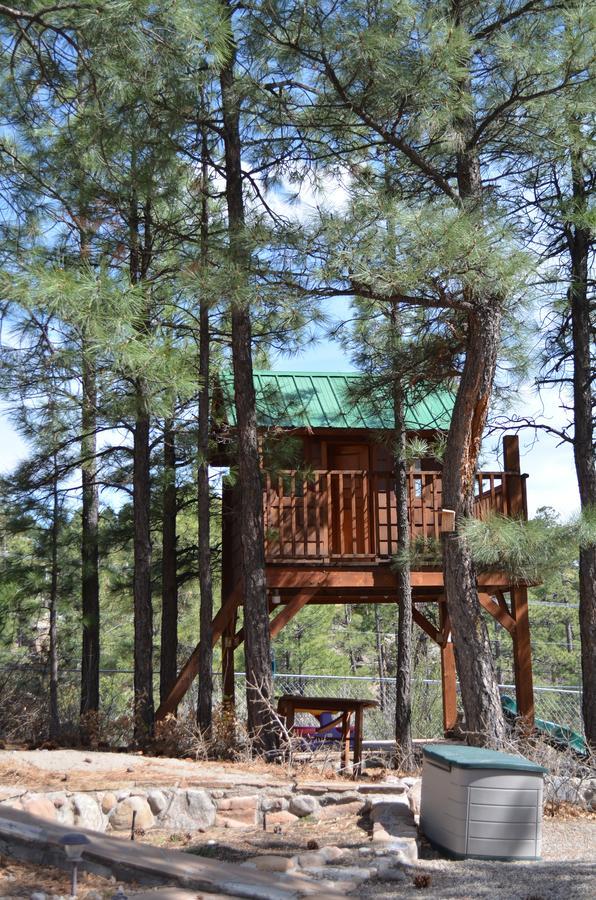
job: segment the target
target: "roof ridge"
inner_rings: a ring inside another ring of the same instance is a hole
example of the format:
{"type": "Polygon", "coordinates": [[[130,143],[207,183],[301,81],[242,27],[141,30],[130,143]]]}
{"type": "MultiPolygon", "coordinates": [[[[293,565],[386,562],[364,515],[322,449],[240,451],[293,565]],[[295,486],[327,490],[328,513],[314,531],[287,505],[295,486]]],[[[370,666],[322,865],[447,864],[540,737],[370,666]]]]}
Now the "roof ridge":
{"type": "Polygon", "coordinates": [[[338,377],[342,378],[351,377],[364,377],[365,373],[354,371],[334,371],[332,372],[303,370],[283,370],[261,369],[253,369],[253,375],[273,375],[290,376],[294,377],[298,376],[311,377],[338,377]]]}

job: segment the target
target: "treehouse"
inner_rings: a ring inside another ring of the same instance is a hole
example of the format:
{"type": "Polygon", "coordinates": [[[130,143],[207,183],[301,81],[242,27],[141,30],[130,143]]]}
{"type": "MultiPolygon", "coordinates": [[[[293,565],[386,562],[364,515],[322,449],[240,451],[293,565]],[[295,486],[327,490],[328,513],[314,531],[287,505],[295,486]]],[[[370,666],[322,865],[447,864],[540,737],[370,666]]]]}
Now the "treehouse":
{"type": "MultiPolygon", "coordinates": [[[[255,372],[262,465],[265,552],[271,634],[273,638],[307,604],[396,603],[397,581],[392,563],[397,547],[397,516],[391,453],[393,414],[390,404],[367,396],[361,376],[348,374],[255,372]]],[[[410,536],[414,547],[412,580],[414,621],[440,647],[444,729],[452,729],[457,717],[455,661],[449,617],[444,598],[442,569],[437,554],[442,531],[453,528],[453,515],[442,506],[442,471],[432,449],[449,426],[453,398],[447,393],[433,393],[408,410],[406,424],[412,444],[421,450],[408,471],[408,501],[410,536]]],[[[240,485],[224,484],[222,500],[222,605],[213,622],[213,641],[222,640],[224,695],[234,697],[234,651],[243,641],[243,630],[237,627],[237,612],[243,601],[239,523],[240,485]]],[[[517,699],[519,712],[530,722],[534,714],[526,586],[513,582],[504,572],[492,571],[477,575],[481,605],[512,635],[517,699]]],[[[477,472],[474,484],[474,512],[479,518],[492,511],[506,516],[527,518],[525,475],[521,474],[517,436],[503,438],[504,471],[477,472]]],[[[159,717],[174,709],[197,672],[197,650],[183,669],[171,694],[158,712],[159,717]]],[[[235,426],[232,379],[221,384],[223,415],[230,434],[235,426]]]]}

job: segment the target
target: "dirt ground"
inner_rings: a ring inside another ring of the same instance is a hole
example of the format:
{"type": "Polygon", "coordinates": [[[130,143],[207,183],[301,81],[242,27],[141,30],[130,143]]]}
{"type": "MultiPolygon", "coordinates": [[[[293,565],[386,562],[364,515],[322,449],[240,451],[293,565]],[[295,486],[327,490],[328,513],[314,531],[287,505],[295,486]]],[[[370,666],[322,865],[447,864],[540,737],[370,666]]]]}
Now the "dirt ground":
{"type": "MultiPolygon", "coordinates": [[[[485,898],[492,900],[590,900],[596,895],[596,814],[578,816],[575,808],[563,810],[560,816],[543,820],[543,857],[541,862],[451,861],[441,857],[428,846],[423,845],[418,866],[402,870],[402,881],[386,882],[374,879],[364,883],[350,895],[363,900],[389,900],[396,897],[421,896],[434,900],[485,898]]],[[[72,789],[102,789],[150,784],[206,785],[260,785],[289,782],[288,772],[280,767],[205,763],[105,753],[84,755],[75,751],[34,751],[19,753],[0,752],[0,785],[25,786],[31,790],[72,789]]],[[[347,857],[341,864],[362,867],[375,864],[374,849],[370,841],[369,823],[364,819],[338,817],[317,822],[307,817],[284,829],[282,834],[274,834],[255,828],[248,831],[214,828],[203,834],[153,830],[138,836],[139,840],[208,857],[240,863],[263,853],[290,856],[314,847],[335,845],[347,849],[347,857]]],[[[69,896],[69,879],[66,873],[23,865],[5,858],[0,861],[0,898],[27,898],[36,890],[58,896],[69,896]]],[[[85,874],[81,879],[80,897],[85,900],[91,891],[107,900],[116,892],[116,882],[85,874]]],[[[134,896],[135,886],[127,884],[124,889],[129,898],[134,896]]]]}
{"type": "Polygon", "coordinates": [[[231,762],[200,762],[190,759],[174,759],[146,756],[142,753],[94,752],[86,753],[80,750],[61,749],[57,750],[0,750],[0,785],[23,786],[32,791],[121,789],[145,785],[176,785],[180,787],[239,784],[260,786],[290,781],[290,773],[281,766],[272,766],[257,762],[244,766],[231,762]]]}
{"type": "MultiPolygon", "coordinates": [[[[591,900],[596,894],[596,822],[587,818],[560,820],[548,818],[543,821],[543,858],[541,862],[449,861],[424,846],[421,860],[415,869],[405,870],[403,882],[385,882],[375,879],[362,885],[351,895],[362,900],[387,900],[398,897],[420,897],[429,900],[486,898],[492,900],[591,900]],[[425,875],[424,883],[417,887],[414,881],[425,875]]],[[[313,847],[313,841],[321,846],[338,845],[351,852],[345,863],[361,866],[373,859],[361,853],[361,848],[370,846],[366,823],[342,820],[318,823],[302,820],[280,836],[260,831],[234,832],[227,829],[212,829],[203,835],[177,834],[154,831],[141,837],[144,841],[187,851],[202,856],[240,863],[263,853],[289,856],[313,847]]],[[[6,858],[0,860],[0,896],[3,900],[29,898],[34,891],[65,897],[69,894],[69,876],[62,871],[25,865],[6,858]]],[[[118,889],[115,881],[84,873],[80,879],[80,898],[86,900],[91,892],[92,900],[109,900],[118,889]]],[[[126,884],[124,890],[129,898],[133,898],[138,886],[126,884]]]]}

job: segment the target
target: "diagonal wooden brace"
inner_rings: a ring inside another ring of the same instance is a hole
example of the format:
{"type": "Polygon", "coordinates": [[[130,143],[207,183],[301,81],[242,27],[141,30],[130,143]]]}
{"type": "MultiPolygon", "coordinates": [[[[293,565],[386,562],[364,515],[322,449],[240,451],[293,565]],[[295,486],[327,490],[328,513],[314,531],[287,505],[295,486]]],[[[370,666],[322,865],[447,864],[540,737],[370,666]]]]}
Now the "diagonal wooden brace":
{"type": "Polygon", "coordinates": [[[505,607],[499,603],[494,601],[490,594],[479,592],[478,595],[481,605],[511,634],[515,631],[516,623],[505,607]]]}
{"type": "MultiPolygon", "coordinates": [[[[182,668],[168,695],[160,705],[156,713],[156,721],[161,721],[168,715],[174,713],[178,705],[188,690],[198,672],[199,664],[199,650],[200,644],[197,645],[182,668]]],[[[212,641],[213,647],[221,637],[226,626],[233,616],[241,595],[239,583],[228,597],[215,616],[212,623],[212,641]]]]}
{"type": "MultiPolygon", "coordinates": [[[[281,631],[312,598],[318,592],[319,587],[309,589],[305,589],[299,594],[292,598],[270,622],[270,637],[274,639],[281,631]]],[[[240,628],[234,638],[234,648],[238,647],[244,641],[244,628],[240,628]]]]}

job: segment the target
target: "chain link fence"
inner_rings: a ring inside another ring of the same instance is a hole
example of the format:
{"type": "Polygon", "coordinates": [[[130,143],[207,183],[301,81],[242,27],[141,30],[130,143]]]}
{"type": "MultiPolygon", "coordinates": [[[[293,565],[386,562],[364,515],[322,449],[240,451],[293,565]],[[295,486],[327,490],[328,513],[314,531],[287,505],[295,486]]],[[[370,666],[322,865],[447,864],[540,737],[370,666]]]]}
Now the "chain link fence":
{"type": "MultiPolygon", "coordinates": [[[[275,697],[287,693],[318,697],[332,697],[376,700],[379,708],[366,710],[364,720],[365,740],[391,740],[394,734],[395,680],[361,676],[276,674],[274,678],[275,697]]],[[[0,666],[0,736],[6,736],[8,719],[15,722],[20,715],[23,725],[20,737],[24,740],[35,739],[35,730],[41,735],[48,717],[48,673],[43,667],[24,666],[0,666]]],[[[536,714],[539,718],[556,722],[582,733],[581,692],[578,687],[538,686],[534,690],[536,714]]],[[[440,680],[416,679],[413,683],[413,737],[425,739],[439,737],[442,733],[442,697],[440,680]]],[[[100,698],[102,718],[106,721],[130,718],[132,713],[133,685],[133,672],[129,670],[102,670],[100,677],[100,698]]],[[[59,707],[61,723],[76,729],[79,711],[80,672],[74,669],[61,669],[59,679],[59,707]]],[[[244,673],[236,673],[236,703],[239,717],[246,714],[246,681],[244,673]]],[[[181,705],[182,713],[192,713],[196,707],[196,680],[181,705]]],[[[214,703],[220,702],[222,697],[220,674],[214,674],[214,703]]],[[[505,684],[499,686],[502,693],[515,698],[515,685],[505,684]]],[[[156,679],[154,696],[158,697],[158,683],[156,679]]]]}
{"type": "MultiPolygon", "coordinates": [[[[355,676],[276,674],[274,678],[275,695],[290,694],[301,694],[312,697],[332,697],[376,700],[379,705],[377,709],[367,709],[364,718],[364,737],[369,740],[389,740],[393,738],[396,694],[395,679],[355,676]]],[[[413,681],[412,726],[414,738],[428,739],[443,736],[441,681],[429,679],[417,679],[413,681]]],[[[581,711],[581,691],[575,687],[538,686],[534,688],[534,692],[537,717],[565,725],[581,733],[583,729],[581,711]]],[[[243,673],[236,673],[236,703],[240,714],[245,713],[245,677],[243,673]]],[[[515,698],[515,686],[511,684],[499,685],[501,693],[515,698]]]]}

